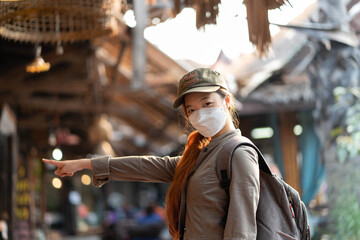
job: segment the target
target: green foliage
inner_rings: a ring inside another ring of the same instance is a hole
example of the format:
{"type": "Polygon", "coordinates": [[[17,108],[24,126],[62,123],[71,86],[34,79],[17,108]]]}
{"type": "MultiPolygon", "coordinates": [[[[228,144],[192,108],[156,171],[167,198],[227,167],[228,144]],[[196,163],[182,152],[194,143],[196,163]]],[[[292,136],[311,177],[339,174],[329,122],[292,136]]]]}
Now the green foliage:
{"type": "Polygon", "coordinates": [[[332,131],[330,135],[336,139],[337,149],[337,160],[341,163],[330,172],[328,172],[329,192],[329,203],[331,204],[330,219],[330,239],[339,240],[356,240],[360,239],[360,190],[358,186],[360,179],[360,174],[358,174],[359,165],[359,161],[346,161],[350,159],[360,159],[355,157],[360,155],[360,88],[353,88],[335,87],[334,92],[336,103],[333,107],[333,111],[338,114],[340,122],[332,131]]]}
{"type": "Polygon", "coordinates": [[[360,239],[360,208],[359,203],[355,194],[351,194],[346,196],[341,194],[337,199],[334,210],[331,213],[331,217],[334,221],[335,227],[337,231],[332,235],[332,239],[346,240],[351,239],[360,239]]]}
{"type": "Polygon", "coordinates": [[[336,102],[335,107],[338,109],[345,109],[345,116],[344,120],[343,125],[333,129],[332,134],[336,138],[337,146],[337,158],[340,162],[344,162],[348,159],[360,155],[360,88],[352,88],[336,87],[334,90],[334,94],[336,102]]]}
{"type": "Polygon", "coordinates": [[[329,214],[330,219],[330,223],[328,231],[330,234],[329,236],[331,240],[360,240],[360,190],[358,186],[360,181],[360,175],[357,173],[360,166],[358,162],[347,161],[346,163],[340,165],[343,167],[341,169],[334,167],[331,173],[331,179],[329,178],[329,190],[332,194],[329,197],[329,203],[331,206],[331,210],[329,214]]]}

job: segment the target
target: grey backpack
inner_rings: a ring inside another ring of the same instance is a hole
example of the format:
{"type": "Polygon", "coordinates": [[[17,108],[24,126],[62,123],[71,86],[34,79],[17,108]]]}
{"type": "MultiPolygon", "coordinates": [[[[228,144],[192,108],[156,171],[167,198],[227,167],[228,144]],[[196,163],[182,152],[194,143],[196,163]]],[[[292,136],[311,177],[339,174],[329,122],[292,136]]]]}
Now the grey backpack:
{"type": "MultiPolygon", "coordinates": [[[[305,204],[301,200],[298,192],[276,175],[272,173],[262,154],[258,148],[245,137],[235,136],[228,141],[220,151],[217,157],[217,173],[220,180],[220,184],[227,194],[229,204],[229,189],[231,177],[231,162],[233,153],[237,147],[245,146],[249,146],[255,149],[258,154],[258,161],[260,172],[260,196],[256,215],[257,227],[257,240],[287,239],[292,240],[311,240],[305,204]]],[[[220,223],[224,228],[226,223],[228,208],[220,223]]]]}

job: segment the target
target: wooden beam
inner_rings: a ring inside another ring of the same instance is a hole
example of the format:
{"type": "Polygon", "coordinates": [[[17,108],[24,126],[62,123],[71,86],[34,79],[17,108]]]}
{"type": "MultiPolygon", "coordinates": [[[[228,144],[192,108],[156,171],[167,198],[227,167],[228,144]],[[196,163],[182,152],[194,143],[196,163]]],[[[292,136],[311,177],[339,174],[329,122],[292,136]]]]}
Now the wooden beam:
{"type": "Polygon", "coordinates": [[[116,44],[120,41],[129,42],[131,41],[130,31],[130,27],[129,27],[124,23],[121,21],[119,21],[118,24],[117,34],[112,37],[111,36],[106,38],[98,38],[91,40],[92,45],[96,47],[101,46],[102,46],[108,42],[111,43],[116,44]]]}
{"type": "Polygon", "coordinates": [[[95,51],[95,55],[99,60],[103,62],[107,65],[112,67],[116,66],[117,60],[115,56],[113,56],[112,52],[111,54],[107,48],[100,46],[95,51]]]}
{"type": "Polygon", "coordinates": [[[297,138],[294,133],[293,130],[296,123],[296,116],[294,112],[279,112],[280,129],[280,133],[282,145],[283,160],[285,173],[285,181],[295,189],[301,194],[301,190],[299,178],[299,169],[297,159],[298,151],[298,147],[297,138]]]}
{"type": "Polygon", "coordinates": [[[20,99],[15,102],[21,107],[26,108],[50,111],[48,112],[62,114],[70,112],[78,113],[82,114],[91,113],[107,113],[118,117],[131,124],[142,131],[147,134],[151,128],[157,129],[160,127],[148,116],[144,116],[144,111],[140,108],[122,105],[118,103],[113,102],[107,103],[101,103],[95,104],[92,102],[87,102],[81,98],[73,99],[54,99],[47,98],[47,99],[36,97],[20,99]]]}
{"type": "Polygon", "coordinates": [[[285,105],[279,105],[281,104],[275,105],[271,105],[258,102],[242,102],[242,106],[240,110],[239,111],[239,115],[242,116],[246,116],[260,114],[277,112],[288,111],[294,111],[312,110],[316,107],[314,102],[308,103],[292,103],[290,106],[289,104],[285,105]]]}
{"type": "MultiPolygon", "coordinates": [[[[103,47],[96,48],[95,55],[97,59],[97,60],[103,63],[108,67],[110,68],[110,71],[113,71],[113,69],[116,65],[117,64],[117,60],[107,49],[103,47]]],[[[130,82],[130,81],[133,77],[133,74],[132,69],[130,69],[126,66],[123,64],[121,64],[116,67],[116,68],[118,72],[117,77],[119,75],[125,78],[130,82]]]]}
{"type": "Polygon", "coordinates": [[[188,70],[183,67],[178,63],[156,47],[150,43],[148,43],[146,48],[147,52],[146,52],[149,63],[153,64],[159,67],[163,72],[167,74],[172,78],[172,82],[177,85],[178,82],[180,78],[188,72],[188,70]]]}
{"type": "MultiPolygon", "coordinates": [[[[47,118],[38,118],[38,120],[37,121],[34,117],[29,119],[19,119],[18,123],[18,127],[20,130],[23,129],[41,130],[45,129],[49,129],[50,125],[49,119],[47,118]]],[[[81,121],[77,121],[77,119],[72,119],[74,120],[62,120],[61,123],[61,127],[66,127],[71,129],[75,129],[83,131],[87,131],[88,126],[83,123],[85,122],[81,121]]],[[[47,114],[51,115],[51,112],[47,114]]]]}
{"type": "Polygon", "coordinates": [[[17,82],[13,83],[12,81],[8,82],[0,81],[0,90],[11,91],[15,94],[28,95],[34,92],[53,93],[79,94],[82,95],[89,94],[89,86],[85,79],[75,79],[71,81],[55,80],[43,79],[35,82],[25,83],[20,84],[17,82]]]}
{"type": "Polygon", "coordinates": [[[95,104],[92,102],[87,102],[81,98],[64,99],[52,98],[48,98],[32,97],[30,98],[18,99],[19,106],[26,107],[42,110],[46,110],[52,112],[62,113],[66,112],[85,113],[97,113],[106,112],[111,113],[122,116],[123,115],[135,115],[141,113],[135,109],[122,108],[117,105],[113,104],[95,104]]]}
{"type": "Polygon", "coordinates": [[[174,84],[182,77],[179,77],[179,79],[176,79],[175,77],[168,73],[147,73],[146,76],[146,82],[147,86],[152,87],[154,87],[165,84],[170,84],[168,83],[174,84]]]}
{"type": "MultiPolygon", "coordinates": [[[[148,71],[145,75],[144,81],[146,86],[153,87],[166,84],[172,84],[177,85],[178,81],[187,71],[176,62],[169,57],[154,46],[147,42],[146,49],[146,53],[149,65],[154,65],[159,68],[160,68],[161,72],[152,73],[148,71]]],[[[113,47],[98,47],[95,52],[98,59],[112,69],[115,65],[118,72],[122,76],[129,80],[136,78],[133,74],[133,71],[125,64],[116,65],[118,61],[114,54],[117,52],[119,52],[120,44],[118,48],[113,47]]],[[[112,86],[111,89],[115,89],[112,86]]]]}
{"type": "Polygon", "coordinates": [[[117,60],[115,64],[114,68],[112,72],[113,74],[111,80],[112,83],[115,82],[115,81],[117,77],[118,70],[117,70],[118,68],[121,64],[121,62],[124,57],[126,48],[128,44],[126,43],[128,42],[122,41],[121,44],[121,48],[117,58],[117,60]]]}

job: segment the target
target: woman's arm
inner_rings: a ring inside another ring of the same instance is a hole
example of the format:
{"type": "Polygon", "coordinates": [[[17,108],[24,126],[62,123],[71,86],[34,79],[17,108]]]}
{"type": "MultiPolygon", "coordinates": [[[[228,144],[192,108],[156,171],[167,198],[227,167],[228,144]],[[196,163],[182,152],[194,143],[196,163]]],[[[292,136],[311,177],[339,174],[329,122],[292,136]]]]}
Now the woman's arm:
{"type": "Polygon", "coordinates": [[[93,173],[94,171],[93,182],[95,186],[100,186],[111,180],[128,181],[153,182],[171,182],[173,178],[179,157],[140,156],[117,157],[113,158],[110,156],[105,156],[92,159],[93,173]]]}
{"type": "Polygon", "coordinates": [[[117,157],[113,158],[110,156],[104,156],[90,159],[83,159],[59,161],[43,159],[43,162],[53,165],[57,167],[56,174],[62,177],[69,176],[73,176],[74,173],[83,169],[92,169],[94,173],[93,178],[93,184],[98,187],[111,180],[128,181],[155,182],[171,182],[180,156],[176,157],[139,156],[117,157]]]}
{"type": "Polygon", "coordinates": [[[259,198],[260,191],[259,172],[258,159],[256,151],[250,147],[241,147],[236,149],[232,158],[231,182],[229,191],[230,195],[230,201],[224,235],[224,239],[256,239],[257,226],[256,223],[256,214],[259,198]]]}

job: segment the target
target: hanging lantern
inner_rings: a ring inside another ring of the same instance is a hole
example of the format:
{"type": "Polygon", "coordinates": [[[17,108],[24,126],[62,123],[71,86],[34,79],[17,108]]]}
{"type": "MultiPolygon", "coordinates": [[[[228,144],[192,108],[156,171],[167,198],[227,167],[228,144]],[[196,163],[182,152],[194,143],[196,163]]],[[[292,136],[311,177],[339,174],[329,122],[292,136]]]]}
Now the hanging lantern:
{"type": "Polygon", "coordinates": [[[44,60],[41,56],[41,46],[36,45],[36,52],[35,59],[30,63],[26,66],[26,71],[30,73],[38,73],[42,72],[47,71],[50,69],[50,63],[44,61],[44,60]]]}
{"type": "Polygon", "coordinates": [[[0,36],[10,40],[35,43],[48,43],[57,44],[60,50],[61,43],[90,40],[95,38],[113,33],[116,28],[116,20],[117,16],[120,12],[121,1],[117,0],[24,0],[20,1],[12,1],[8,2],[0,1],[0,36]]]}

